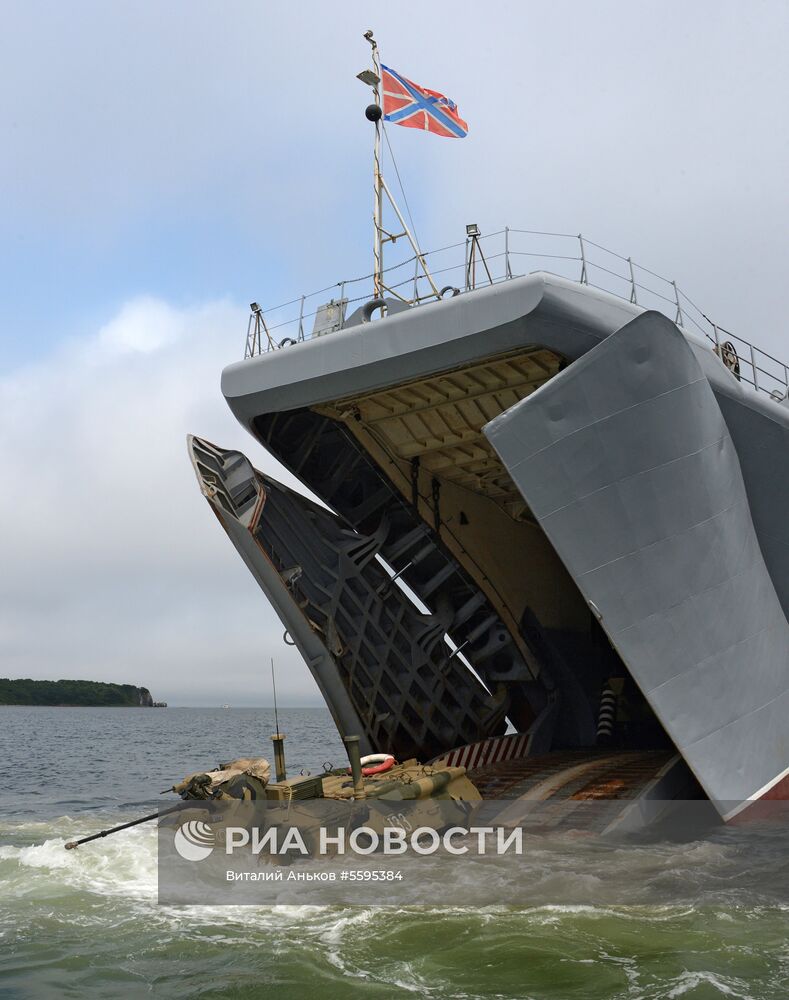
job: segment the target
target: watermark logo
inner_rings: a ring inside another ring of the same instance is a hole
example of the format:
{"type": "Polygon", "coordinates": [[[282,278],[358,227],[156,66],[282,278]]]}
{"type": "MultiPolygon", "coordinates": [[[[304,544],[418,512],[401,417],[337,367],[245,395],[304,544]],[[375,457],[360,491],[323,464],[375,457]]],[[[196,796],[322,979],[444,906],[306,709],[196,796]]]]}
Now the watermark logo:
{"type": "Polygon", "coordinates": [[[210,825],[201,821],[191,820],[182,824],[176,831],[174,835],[174,846],[179,855],[184,859],[190,861],[203,861],[213,852],[216,840],[214,833],[210,825]]]}

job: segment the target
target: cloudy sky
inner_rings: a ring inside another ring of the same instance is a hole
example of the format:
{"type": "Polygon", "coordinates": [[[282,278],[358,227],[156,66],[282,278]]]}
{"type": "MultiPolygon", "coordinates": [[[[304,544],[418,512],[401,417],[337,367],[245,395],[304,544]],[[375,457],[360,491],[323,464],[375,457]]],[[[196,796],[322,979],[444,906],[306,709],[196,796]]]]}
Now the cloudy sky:
{"type": "Polygon", "coordinates": [[[317,691],[299,658],[281,644],[281,628],[198,492],[184,446],[189,431],[246,451],[262,469],[277,474],[275,465],[230,416],[219,390],[220,368],[241,356],[249,301],[274,302],[370,269],[370,127],[362,115],[368,94],[354,75],[369,62],[363,30],[374,27],[386,62],[417,81],[452,96],[471,127],[469,138],[457,142],[390,126],[390,135],[423,244],[428,247],[461,240],[465,223],[580,232],[677,280],[710,315],[780,357],[789,356],[784,303],[789,250],[787,101],[789,8],[785,2],[563,2],[388,4],[190,0],[26,2],[5,6],[0,46],[0,408],[0,451],[5,487],[0,494],[0,676],[93,678],[142,684],[172,704],[268,704],[268,657],[277,659],[283,703],[319,703],[317,691]]]}

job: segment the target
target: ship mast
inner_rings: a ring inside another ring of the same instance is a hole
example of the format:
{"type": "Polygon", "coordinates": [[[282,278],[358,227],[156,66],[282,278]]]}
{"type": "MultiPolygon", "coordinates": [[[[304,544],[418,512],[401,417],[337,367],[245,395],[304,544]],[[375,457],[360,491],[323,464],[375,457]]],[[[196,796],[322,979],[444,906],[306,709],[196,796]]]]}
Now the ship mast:
{"type": "Polygon", "coordinates": [[[373,279],[375,297],[383,300],[385,291],[405,301],[405,297],[386,286],[384,279],[384,244],[405,236],[411,245],[416,260],[431,288],[431,294],[440,297],[439,291],[426,264],[425,258],[414,236],[409,229],[383,175],[381,164],[381,136],[383,127],[382,76],[379,48],[372,30],[364,32],[364,38],[370,43],[372,52],[372,69],[363,71],[357,75],[361,81],[372,88],[374,101],[365,111],[367,119],[374,123],[375,131],[373,161],[374,197],[374,209],[373,213],[374,235],[373,251],[374,263],[373,279]],[[383,225],[383,198],[385,194],[402,228],[402,232],[394,234],[387,232],[383,225]]]}
{"type": "Polygon", "coordinates": [[[363,37],[369,41],[372,51],[372,77],[369,84],[373,90],[374,104],[377,110],[377,114],[374,119],[375,136],[374,143],[374,210],[373,214],[374,230],[374,244],[373,248],[374,264],[374,295],[378,298],[383,297],[383,241],[382,226],[383,204],[383,179],[381,171],[381,121],[383,113],[380,88],[381,80],[380,57],[377,43],[373,36],[372,30],[368,30],[363,37]]]}

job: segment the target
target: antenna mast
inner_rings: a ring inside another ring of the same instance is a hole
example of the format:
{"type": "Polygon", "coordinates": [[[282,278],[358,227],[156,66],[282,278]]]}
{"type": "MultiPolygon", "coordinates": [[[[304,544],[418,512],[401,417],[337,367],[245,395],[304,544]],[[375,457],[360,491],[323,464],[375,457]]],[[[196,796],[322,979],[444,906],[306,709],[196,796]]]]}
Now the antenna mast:
{"type": "Polygon", "coordinates": [[[277,702],[276,688],[275,677],[274,660],[272,656],[271,661],[271,670],[272,682],[273,696],[275,720],[275,728],[277,733],[280,733],[278,721],[277,702]]]}
{"type": "MultiPolygon", "coordinates": [[[[383,192],[383,179],[381,171],[381,121],[383,113],[380,88],[381,74],[379,50],[371,29],[363,35],[371,46],[373,67],[371,76],[366,80],[373,90],[374,104],[377,111],[373,119],[375,128],[374,151],[374,211],[373,215],[374,227],[374,295],[378,298],[383,297],[383,251],[382,228],[383,192]]],[[[369,107],[367,118],[371,116],[369,107]]]]}
{"type": "Polygon", "coordinates": [[[440,297],[439,291],[430,273],[423,255],[414,236],[409,230],[384,178],[381,167],[381,137],[383,113],[382,90],[382,74],[379,50],[372,29],[364,32],[364,38],[370,43],[372,51],[372,70],[365,70],[358,74],[358,79],[372,88],[374,103],[366,108],[365,115],[375,125],[374,154],[374,249],[374,296],[383,299],[385,291],[407,302],[404,297],[386,286],[384,280],[383,251],[385,241],[394,242],[402,236],[406,236],[413,249],[416,258],[435,296],[440,297]],[[383,228],[383,197],[385,193],[403,231],[393,236],[383,228]]]}
{"type": "Polygon", "coordinates": [[[271,669],[276,733],[272,735],[275,763],[275,773],[277,782],[284,782],[286,779],[286,770],[284,748],[285,735],[280,730],[278,722],[276,687],[275,679],[274,660],[272,656],[271,661],[271,669]]]}

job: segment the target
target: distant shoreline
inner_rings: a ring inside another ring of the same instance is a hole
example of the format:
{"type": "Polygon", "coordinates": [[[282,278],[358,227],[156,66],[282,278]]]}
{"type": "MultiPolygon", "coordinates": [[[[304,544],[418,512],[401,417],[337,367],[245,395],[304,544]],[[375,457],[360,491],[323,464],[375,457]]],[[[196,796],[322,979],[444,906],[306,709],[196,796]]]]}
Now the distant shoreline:
{"type": "MultiPolygon", "coordinates": [[[[238,704],[227,707],[217,704],[177,704],[163,703],[171,710],[208,711],[222,710],[227,711],[258,712],[274,712],[274,705],[254,705],[238,704]]],[[[81,704],[67,704],[61,703],[56,705],[0,702],[0,708],[45,707],[69,708],[140,707],[132,705],[103,705],[81,704]]],[[[328,708],[324,705],[314,704],[310,705],[278,706],[279,713],[308,711],[321,712],[329,714],[328,708]]]]}
{"type": "Polygon", "coordinates": [[[52,704],[39,702],[34,703],[30,702],[15,702],[13,703],[0,701],[0,708],[92,708],[131,708],[135,709],[140,708],[160,708],[169,707],[167,703],[156,703],[151,706],[143,706],[131,704],[91,704],[85,703],[81,704],[77,704],[61,702],[52,704]]]}
{"type": "Polygon", "coordinates": [[[0,706],[13,707],[166,707],[166,703],[154,701],[148,688],[128,684],[120,684],[83,680],[63,680],[53,681],[24,678],[16,679],[0,678],[0,706]]]}

